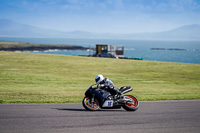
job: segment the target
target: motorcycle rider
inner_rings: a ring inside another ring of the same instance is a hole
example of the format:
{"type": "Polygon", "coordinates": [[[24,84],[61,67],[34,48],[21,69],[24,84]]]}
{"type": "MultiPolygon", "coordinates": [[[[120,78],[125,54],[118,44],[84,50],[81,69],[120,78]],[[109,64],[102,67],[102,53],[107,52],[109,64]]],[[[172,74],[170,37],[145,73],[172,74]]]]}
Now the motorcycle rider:
{"type": "Polygon", "coordinates": [[[115,85],[114,84],[112,81],[107,78],[104,78],[103,75],[97,75],[95,78],[96,83],[98,86],[99,87],[101,88],[99,89],[105,89],[109,90],[110,89],[115,92],[116,92],[116,93],[120,98],[124,96],[123,95],[119,90],[117,86],[115,85]]]}

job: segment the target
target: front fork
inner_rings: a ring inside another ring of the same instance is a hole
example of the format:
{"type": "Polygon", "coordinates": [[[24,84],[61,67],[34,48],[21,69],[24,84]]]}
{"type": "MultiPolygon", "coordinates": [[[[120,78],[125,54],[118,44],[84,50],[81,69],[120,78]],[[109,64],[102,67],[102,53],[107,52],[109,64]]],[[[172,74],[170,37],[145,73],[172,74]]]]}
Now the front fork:
{"type": "Polygon", "coordinates": [[[94,96],[96,95],[93,94],[91,99],[91,103],[94,103],[94,96]]]}
{"type": "Polygon", "coordinates": [[[91,98],[91,106],[94,107],[96,105],[94,95],[95,97],[94,93],[91,98]]]}

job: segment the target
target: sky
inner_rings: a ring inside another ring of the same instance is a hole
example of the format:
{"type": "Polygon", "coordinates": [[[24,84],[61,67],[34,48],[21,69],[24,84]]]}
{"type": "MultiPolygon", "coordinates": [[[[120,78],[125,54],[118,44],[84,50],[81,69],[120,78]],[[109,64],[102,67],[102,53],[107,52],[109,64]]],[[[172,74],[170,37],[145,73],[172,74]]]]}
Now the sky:
{"type": "Polygon", "coordinates": [[[154,32],[158,32],[170,30],[181,26],[193,24],[200,24],[200,0],[0,0],[0,19],[7,19],[15,21],[21,23],[38,27],[47,29],[51,29],[70,32],[71,31],[85,31],[99,33],[135,33],[154,32]]]}

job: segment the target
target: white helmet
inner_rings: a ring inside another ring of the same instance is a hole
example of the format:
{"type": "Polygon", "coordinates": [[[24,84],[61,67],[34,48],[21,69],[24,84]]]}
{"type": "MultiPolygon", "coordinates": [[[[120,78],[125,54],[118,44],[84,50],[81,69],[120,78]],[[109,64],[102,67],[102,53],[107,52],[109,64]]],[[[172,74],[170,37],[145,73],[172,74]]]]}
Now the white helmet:
{"type": "Polygon", "coordinates": [[[102,80],[103,82],[104,78],[103,75],[97,75],[95,78],[96,84],[99,84],[102,80]]]}

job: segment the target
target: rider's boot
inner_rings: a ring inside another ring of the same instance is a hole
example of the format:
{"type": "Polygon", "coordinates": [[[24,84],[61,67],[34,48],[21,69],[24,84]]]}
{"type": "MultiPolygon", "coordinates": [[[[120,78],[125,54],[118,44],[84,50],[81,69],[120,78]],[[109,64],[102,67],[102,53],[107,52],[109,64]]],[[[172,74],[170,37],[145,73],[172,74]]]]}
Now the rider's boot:
{"type": "Polygon", "coordinates": [[[123,99],[124,95],[119,91],[117,94],[119,98],[119,99],[123,99]]]}

